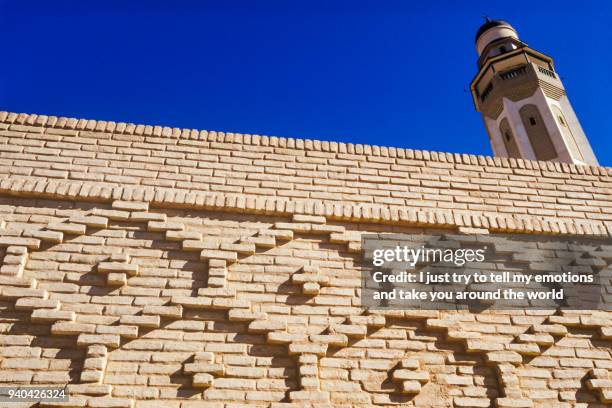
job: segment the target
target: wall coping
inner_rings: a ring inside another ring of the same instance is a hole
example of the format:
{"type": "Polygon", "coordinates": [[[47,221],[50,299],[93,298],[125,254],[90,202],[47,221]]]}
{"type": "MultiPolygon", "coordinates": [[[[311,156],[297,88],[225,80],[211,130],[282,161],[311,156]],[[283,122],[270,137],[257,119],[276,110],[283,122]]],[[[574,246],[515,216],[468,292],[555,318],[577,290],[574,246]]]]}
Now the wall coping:
{"type": "Polygon", "coordinates": [[[79,131],[98,132],[127,135],[163,137],[175,139],[203,140],[201,141],[248,145],[278,147],[298,150],[353,154],[380,157],[401,158],[471,165],[478,165],[546,171],[569,174],[605,176],[612,175],[612,167],[580,165],[547,161],[537,161],[509,158],[409,149],[362,144],[357,144],[307,139],[302,139],[191,129],[96,120],[92,120],[0,111],[0,123],[38,127],[63,129],[79,131]]]}

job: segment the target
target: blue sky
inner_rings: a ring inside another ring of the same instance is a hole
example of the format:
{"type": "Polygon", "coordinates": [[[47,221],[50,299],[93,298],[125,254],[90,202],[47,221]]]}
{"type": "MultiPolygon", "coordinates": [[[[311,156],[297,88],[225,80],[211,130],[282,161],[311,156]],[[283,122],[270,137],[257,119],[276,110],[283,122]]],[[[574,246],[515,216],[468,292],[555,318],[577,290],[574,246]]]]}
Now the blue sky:
{"type": "Polygon", "coordinates": [[[481,117],[475,111],[467,88],[476,71],[474,36],[484,14],[510,21],[527,44],[554,57],[572,103],[602,165],[612,165],[610,97],[612,92],[610,43],[612,39],[612,2],[602,1],[377,1],[276,1],[72,1],[0,1],[0,36],[3,40],[0,70],[0,110],[258,134],[351,142],[464,153],[491,154],[481,117]]]}

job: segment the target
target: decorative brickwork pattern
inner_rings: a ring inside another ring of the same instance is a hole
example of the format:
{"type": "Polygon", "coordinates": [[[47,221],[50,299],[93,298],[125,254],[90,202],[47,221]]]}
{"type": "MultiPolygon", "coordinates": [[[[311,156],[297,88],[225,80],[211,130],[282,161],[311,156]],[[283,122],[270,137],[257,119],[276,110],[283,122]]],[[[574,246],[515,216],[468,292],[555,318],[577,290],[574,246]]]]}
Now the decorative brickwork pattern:
{"type": "MultiPolygon", "coordinates": [[[[611,169],[497,159],[342,144],[0,113],[0,384],[5,385],[69,385],[70,403],[40,403],[41,407],[264,407],[268,408],[413,406],[418,407],[609,407],[612,390],[612,313],[601,311],[366,311],[359,306],[361,236],[365,233],[506,232],[572,236],[611,235],[611,169]]],[[[610,248],[586,249],[593,259],[606,258],[610,248]]],[[[588,260],[582,266],[601,267],[601,262],[588,260]]]]}

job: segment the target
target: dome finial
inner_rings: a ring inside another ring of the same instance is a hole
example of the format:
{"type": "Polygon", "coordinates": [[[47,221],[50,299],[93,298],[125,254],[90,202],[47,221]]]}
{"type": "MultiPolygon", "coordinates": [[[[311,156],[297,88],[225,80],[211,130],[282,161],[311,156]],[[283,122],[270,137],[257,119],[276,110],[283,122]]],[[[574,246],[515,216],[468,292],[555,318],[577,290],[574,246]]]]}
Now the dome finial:
{"type": "Polygon", "coordinates": [[[492,28],[505,26],[505,27],[515,31],[509,23],[503,20],[492,19],[487,15],[483,13],[484,22],[477,31],[475,39],[477,41],[481,34],[492,28]]]}

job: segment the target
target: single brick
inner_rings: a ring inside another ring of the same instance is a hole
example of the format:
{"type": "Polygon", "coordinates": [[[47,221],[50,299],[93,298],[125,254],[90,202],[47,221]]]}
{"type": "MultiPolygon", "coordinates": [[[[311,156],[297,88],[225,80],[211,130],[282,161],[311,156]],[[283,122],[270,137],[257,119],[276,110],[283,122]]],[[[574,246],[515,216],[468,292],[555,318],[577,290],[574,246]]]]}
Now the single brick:
{"type": "Polygon", "coordinates": [[[162,317],[178,318],[182,317],[182,313],[183,311],[181,305],[175,306],[166,306],[146,305],[143,309],[143,315],[158,315],[162,317]]]}
{"type": "Polygon", "coordinates": [[[104,217],[96,216],[75,216],[70,218],[70,222],[77,224],[82,224],[88,227],[101,229],[103,228],[107,228],[108,224],[108,218],[104,217]]]}
{"type": "Polygon", "coordinates": [[[192,386],[196,388],[208,388],[213,385],[214,378],[213,376],[207,373],[198,373],[193,376],[192,386]]]}
{"type": "Polygon", "coordinates": [[[429,375],[427,372],[404,369],[400,369],[394,371],[392,375],[393,380],[400,380],[398,381],[404,380],[417,381],[423,383],[427,383],[429,380],[429,375]]]}
{"type": "Polygon", "coordinates": [[[203,250],[200,254],[200,259],[210,259],[208,258],[216,259],[220,259],[225,260],[231,262],[237,262],[237,254],[236,252],[217,250],[203,250]]]}
{"type": "Polygon", "coordinates": [[[135,211],[148,211],[150,205],[146,202],[128,201],[115,200],[112,204],[112,208],[116,210],[135,211]]]}
{"type": "Polygon", "coordinates": [[[328,348],[327,344],[313,343],[291,343],[289,346],[289,355],[304,354],[311,354],[323,356],[327,352],[327,348],[328,348]]]}
{"type": "Polygon", "coordinates": [[[32,312],[31,317],[32,322],[40,322],[63,321],[73,321],[76,316],[75,312],[71,311],[55,310],[41,309],[37,309],[32,312]]]}
{"type": "Polygon", "coordinates": [[[287,328],[287,322],[284,320],[257,320],[249,323],[248,330],[251,332],[259,332],[280,331],[285,331],[287,328]]]}
{"type": "Polygon", "coordinates": [[[125,286],[127,283],[127,274],[123,273],[114,272],[110,272],[107,276],[107,284],[113,286],[125,286]]]}
{"type": "Polygon", "coordinates": [[[25,297],[17,299],[15,306],[15,310],[22,310],[45,309],[57,309],[60,305],[60,301],[57,299],[51,299],[29,298],[25,297]]]}
{"type": "Polygon", "coordinates": [[[116,262],[100,262],[97,268],[99,272],[104,273],[125,273],[131,276],[137,275],[139,270],[139,265],[135,264],[131,264],[116,262]]]}
{"type": "Polygon", "coordinates": [[[140,316],[132,315],[123,315],[120,319],[121,324],[129,325],[133,325],[142,327],[153,328],[158,328],[160,325],[160,316],[148,316],[144,315],[140,316]]]}
{"type": "Polygon", "coordinates": [[[267,318],[267,314],[263,312],[252,312],[248,310],[238,309],[231,309],[228,313],[228,317],[230,321],[245,321],[260,320],[264,320],[267,318]]]}
{"type": "Polygon", "coordinates": [[[147,225],[148,231],[180,231],[184,230],[184,224],[176,222],[165,222],[153,221],[149,221],[147,225]]]}
{"type": "Polygon", "coordinates": [[[507,398],[496,398],[495,403],[497,408],[531,408],[534,406],[533,401],[527,399],[507,398]]]}
{"type": "Polygon", "coordinates": [[[184,365],[183,371],[188,374],[195,373],[209,373],[214,374],[220,376],[224,375],[225,370],[224,366],[220,364],[198,363],[189,363],[184,365]]]}
{"type": "Polygon", "coordinates": [[[70,223],[53,223],[47,225],[46,228],[48,230],[60,232],[65,233],[63,234],[81,235],[85,234],[86,230],[86,225],[70,223]]]}
{"type": "Polygon", "coordinates": [[[523,360],[521,355],[514,351],[496,351],[487,353],[486,354],[487,361],[497,363],[505,363],[505,362],[517,364],[521,364],[523,360]]]}
{"type": "Polygon", "coordinates": [[[80,334],[77,339],[77,345],[81,346],[85,346],[95,344],[99,344],[114,348],[119,347],[120,343],[120,335],[108,334],[101,335],[95,334],[80,334]]]}
{"type": "Polygon", "coordinates": [[[418,381],[402,381],[401,386],[401,392],[405,394],[418,394],[421,390],[421,383],[418,381]]]}
{"type": "Polygon", "coordinates": [[[489,408],[492,402],[487,398],[463,397],[455,397],[453,400],[454,406],[458,408],[489,408]]]}

